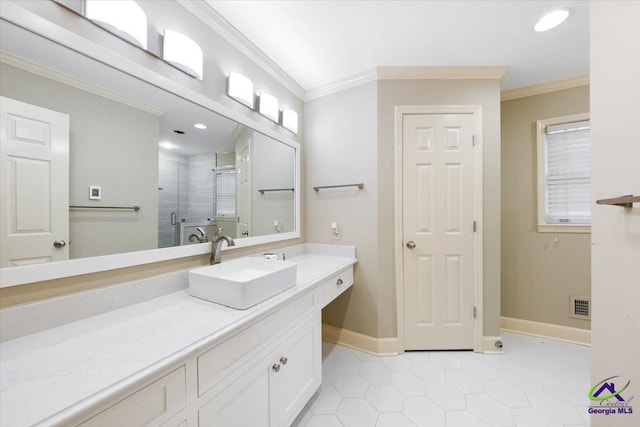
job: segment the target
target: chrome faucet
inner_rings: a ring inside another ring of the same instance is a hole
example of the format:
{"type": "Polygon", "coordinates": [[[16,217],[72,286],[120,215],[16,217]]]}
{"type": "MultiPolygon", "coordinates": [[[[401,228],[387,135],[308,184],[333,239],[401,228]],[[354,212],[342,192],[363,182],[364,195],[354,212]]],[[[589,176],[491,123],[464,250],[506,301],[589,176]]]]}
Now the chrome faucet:
{"type": "Polygon", "coordinates": [[[205,231],[200,227],[196,227],[196,229],[200,234],[200,236],[194,233],[190,235],[188,239],[190,242],[194,242],[203,243],[208,242],[208,238],[205,231]]]}
{"type": "Polygon", "coordinates": [[[221,235],[215,239],[212,243],[212,249],[210,261],[210,265],[219,264],[221,261],[221,249],[223,241],[227,241],[227,246],[236,246],[234,241],[231,237],[221,235]]]}

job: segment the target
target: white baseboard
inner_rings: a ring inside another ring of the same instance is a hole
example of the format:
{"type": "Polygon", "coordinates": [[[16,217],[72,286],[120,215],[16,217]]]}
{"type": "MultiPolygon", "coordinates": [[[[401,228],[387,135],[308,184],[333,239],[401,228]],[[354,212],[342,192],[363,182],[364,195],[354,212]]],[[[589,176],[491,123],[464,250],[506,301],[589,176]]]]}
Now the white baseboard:
{"type": "Polygon", "coordinates": [[[548,338],[571,343],[590,346],[591,344],[591,331],[589,330],[552,324],[545,323],[506,317],[501,317],[501,328],[503,331],[548,338]]]}
{"type": "MultiPolygon", "coordinates": [[[[326,341],[338,344],[377,356],[390,356],[399,354],[397,338],[376,338],[349,330],[322,323],[322,339],[326,341]]],[[[483,336],[483,346],[481,352],[489,354],[499,354],[504,352],[501,348],[497,348],[495,344],[498,341],[502,341],[502,337],[498,336],[483,336]]]]}
{"type": "Polygon", "coordinates": [[[397,355],[397,338],[375,338],[349,330],[322,323],[322,338],[327,341],[338,344],[377,356],[386,356],[397,355]]]}

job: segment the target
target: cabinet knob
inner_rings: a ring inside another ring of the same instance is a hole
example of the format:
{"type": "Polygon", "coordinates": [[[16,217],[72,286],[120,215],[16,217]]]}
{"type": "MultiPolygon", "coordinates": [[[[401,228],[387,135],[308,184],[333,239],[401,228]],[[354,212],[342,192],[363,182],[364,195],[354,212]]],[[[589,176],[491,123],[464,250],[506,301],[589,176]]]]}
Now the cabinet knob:
{"type": "Polygon", "coordinates": [[[281,367],[279,364],[274,364],[272,367],[272,368],[276,373],[279,372],[279,371],[281,367]]]}
{"type": "Polygon", "coordinates": [[[406,247],[409,249],[413,249],[417,247],[416,246],[415,242],[411,241],[409,241],[406,243],[406,247]]]}
{"type": "Polygon", "coordinates": [[[63,240],[56,240],[58,241],[54,241],[53,246],[56,248],[62,248],[66,246],[66,242],[63,240]]]}
{"type": "Polygon", "coordinates": [[[344,283],[342,279],[339,278],[336,283],[337,286],[339,286],[343,284],[344,283]]]}
{"type": "Polygon", "coordinates": [[[286,356],[282,356],[280,359],[280,363],[283,365],[286,365],[288,361],[288,358],[286,356]]]}

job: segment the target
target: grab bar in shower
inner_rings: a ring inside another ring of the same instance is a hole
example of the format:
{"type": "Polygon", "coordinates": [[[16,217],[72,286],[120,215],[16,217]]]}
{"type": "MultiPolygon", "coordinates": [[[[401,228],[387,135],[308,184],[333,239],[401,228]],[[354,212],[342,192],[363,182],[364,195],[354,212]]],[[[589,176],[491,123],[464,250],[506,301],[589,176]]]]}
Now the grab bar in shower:
{"type": "Polygon", "coordinates": [[[627,208],[632,208],[634,203],[640,203],[640,196],[626,195],[618,197],[609,199],[601,199],[596,201],[597,204],[606,205],[612,205],[621,206],[627,208]]]}
{"type": "Polygon", "coordinates": [[[335,185],[327,186],[317,186],[313,187],[314,191],[318,192],[319,190],[324,189],[342,188],[347,187],[358,187],[359,189],[363,189],[364,187],[364,183],[358,183],[354,184],[335,185]]]}

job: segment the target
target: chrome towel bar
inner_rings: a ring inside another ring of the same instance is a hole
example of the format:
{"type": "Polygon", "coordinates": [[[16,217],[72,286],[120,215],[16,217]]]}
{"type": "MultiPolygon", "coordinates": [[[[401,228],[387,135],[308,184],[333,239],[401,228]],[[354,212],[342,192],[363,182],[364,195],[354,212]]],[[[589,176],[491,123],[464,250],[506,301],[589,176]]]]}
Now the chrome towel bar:
{"type": "Polygon", "coordinates": [[[364,183],[358,183],[356,184],[335,185],[329,186],[317,186],[313,187],[314,191],[318,192],[321,189],[344,188],[342,187],[358,187],[359,189],[363,189],[364,187],[364,183]]]}
{"type": "Polygon", "coordinates": [[[141,207],[136,205],[134,206],[81,206],[76,205],[72,206],[69,206],[69,209],[97,209],[118,210],[129,210],[138,211],[142,208],[141,207]]]}
{"type": "Polygon", "coordinates": [[[259,189],[258,192],[261,192],[259,193],[264,194],[266,192],[274,192],[285,191],[289,191],[293,192],[296,190],[293,188],[281,188],[279,189],[259,189]]]}

